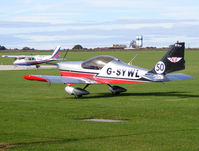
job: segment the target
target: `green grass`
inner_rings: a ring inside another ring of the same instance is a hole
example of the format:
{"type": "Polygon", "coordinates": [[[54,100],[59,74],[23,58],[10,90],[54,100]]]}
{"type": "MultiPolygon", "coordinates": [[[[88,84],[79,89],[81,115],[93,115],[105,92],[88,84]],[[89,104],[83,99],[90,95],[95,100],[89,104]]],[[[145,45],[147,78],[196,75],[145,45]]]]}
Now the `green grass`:
{"type": "MultiPolygon", "coordinates": [[[[193,76],[196,80],[169,82],[164,84],[160,83],[132,84],[121,84],[120,86],[127,88],[128,92],[113,97],[108,90],[106,85],[90,85],[87,90],[91,92],[91,94],[80,99],[76,99],[72,96],[65,93],[63,84],[51,84],[40,82],[24,80],[23,74],[39,74],[58,75],[57,69],[45,70],[5,71],[0,71],[0,146],[7,146],[1,150],[22,151],[53,151],[57,150],[62,151],[132,151],[146,151],[150,150],[155,151],[197,151],[199,148],[199,119],[199,81],[198,68],[199,64],[198,60],[199,56],[199,52],[195,51],[186,51],[186,70],[180,72],[193,76]],[[94,118],[117,119],[126,121],[119,123],[105,123],[82,121],[83,118],[94,118]]],[[[156,51],[128,52],[70,52],[68,55],[68,60],[83,60],[93,56],[105,54],[117,57],[123,61],[127,62],[138,53],[138,57],[134,60],[133,64],[146,68],[152,68],[165,52],[163,51],[156,51]]],[[[12,62],[4,58],[5,63],[12,62]]],[[[77,86],[82,88],[82,85],[77,86]]]]}

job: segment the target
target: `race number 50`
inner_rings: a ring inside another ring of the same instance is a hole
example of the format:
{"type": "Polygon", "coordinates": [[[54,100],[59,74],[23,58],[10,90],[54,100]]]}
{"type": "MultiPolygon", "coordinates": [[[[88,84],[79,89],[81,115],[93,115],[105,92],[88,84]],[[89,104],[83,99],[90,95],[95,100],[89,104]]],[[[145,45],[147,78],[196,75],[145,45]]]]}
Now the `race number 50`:
{"type": "Polygon", "coordinates": [[[165,64],[161,61],[160,61],[156,64],[155,69],[156,73],[160,74],[164,73],[165,69],[165,64]]]}

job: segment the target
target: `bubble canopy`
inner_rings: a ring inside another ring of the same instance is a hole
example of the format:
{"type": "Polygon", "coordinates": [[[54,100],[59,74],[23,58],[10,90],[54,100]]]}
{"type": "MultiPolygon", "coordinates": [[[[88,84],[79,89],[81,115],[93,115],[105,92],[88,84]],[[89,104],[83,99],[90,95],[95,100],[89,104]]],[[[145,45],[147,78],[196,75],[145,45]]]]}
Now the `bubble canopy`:
{"type": "Polygon", "coordinates": [[[113,60],[117,60],[118,62],[118,59],[111,56],[105,55],[100,55],[102,56],[97,56],[87,60],[82,63],[82,68],[87,69],[99,70],[103,68],[105,65],[113,60]]]}

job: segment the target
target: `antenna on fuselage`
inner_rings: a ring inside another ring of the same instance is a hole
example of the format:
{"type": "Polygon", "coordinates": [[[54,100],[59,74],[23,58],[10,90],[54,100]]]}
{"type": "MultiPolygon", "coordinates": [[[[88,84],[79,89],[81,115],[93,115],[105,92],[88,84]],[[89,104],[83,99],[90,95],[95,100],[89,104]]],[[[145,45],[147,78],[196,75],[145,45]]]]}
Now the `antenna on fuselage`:
{"type": "Polygon", "coordinates": [[[65,54],[63,58],[63,61],[67,55],[69,51],[69,49],[67,49],[65,54]]]}
{"type": "Polygon", "coordinates": [[[129,61],[128,65],[132,65],[132,61],[139,55],[137,54],[129,61]]]}

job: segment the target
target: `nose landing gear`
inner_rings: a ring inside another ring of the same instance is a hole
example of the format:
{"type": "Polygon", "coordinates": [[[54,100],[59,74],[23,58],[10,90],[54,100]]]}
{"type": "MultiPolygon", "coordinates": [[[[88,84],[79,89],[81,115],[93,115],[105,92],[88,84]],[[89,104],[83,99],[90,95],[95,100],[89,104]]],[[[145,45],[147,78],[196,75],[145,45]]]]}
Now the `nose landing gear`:
{"type": "Polygon", "coordinates": [[[77,98],[79,98],[83,96],[84,95],[86,95],[91,94],[89,92],[85,90],[89,85],[88,83],[83,89],[81,88],[75,88],[70,85],[68,85],[65,87],[65,91],[71,95],[73,95],[77,98]]]}

